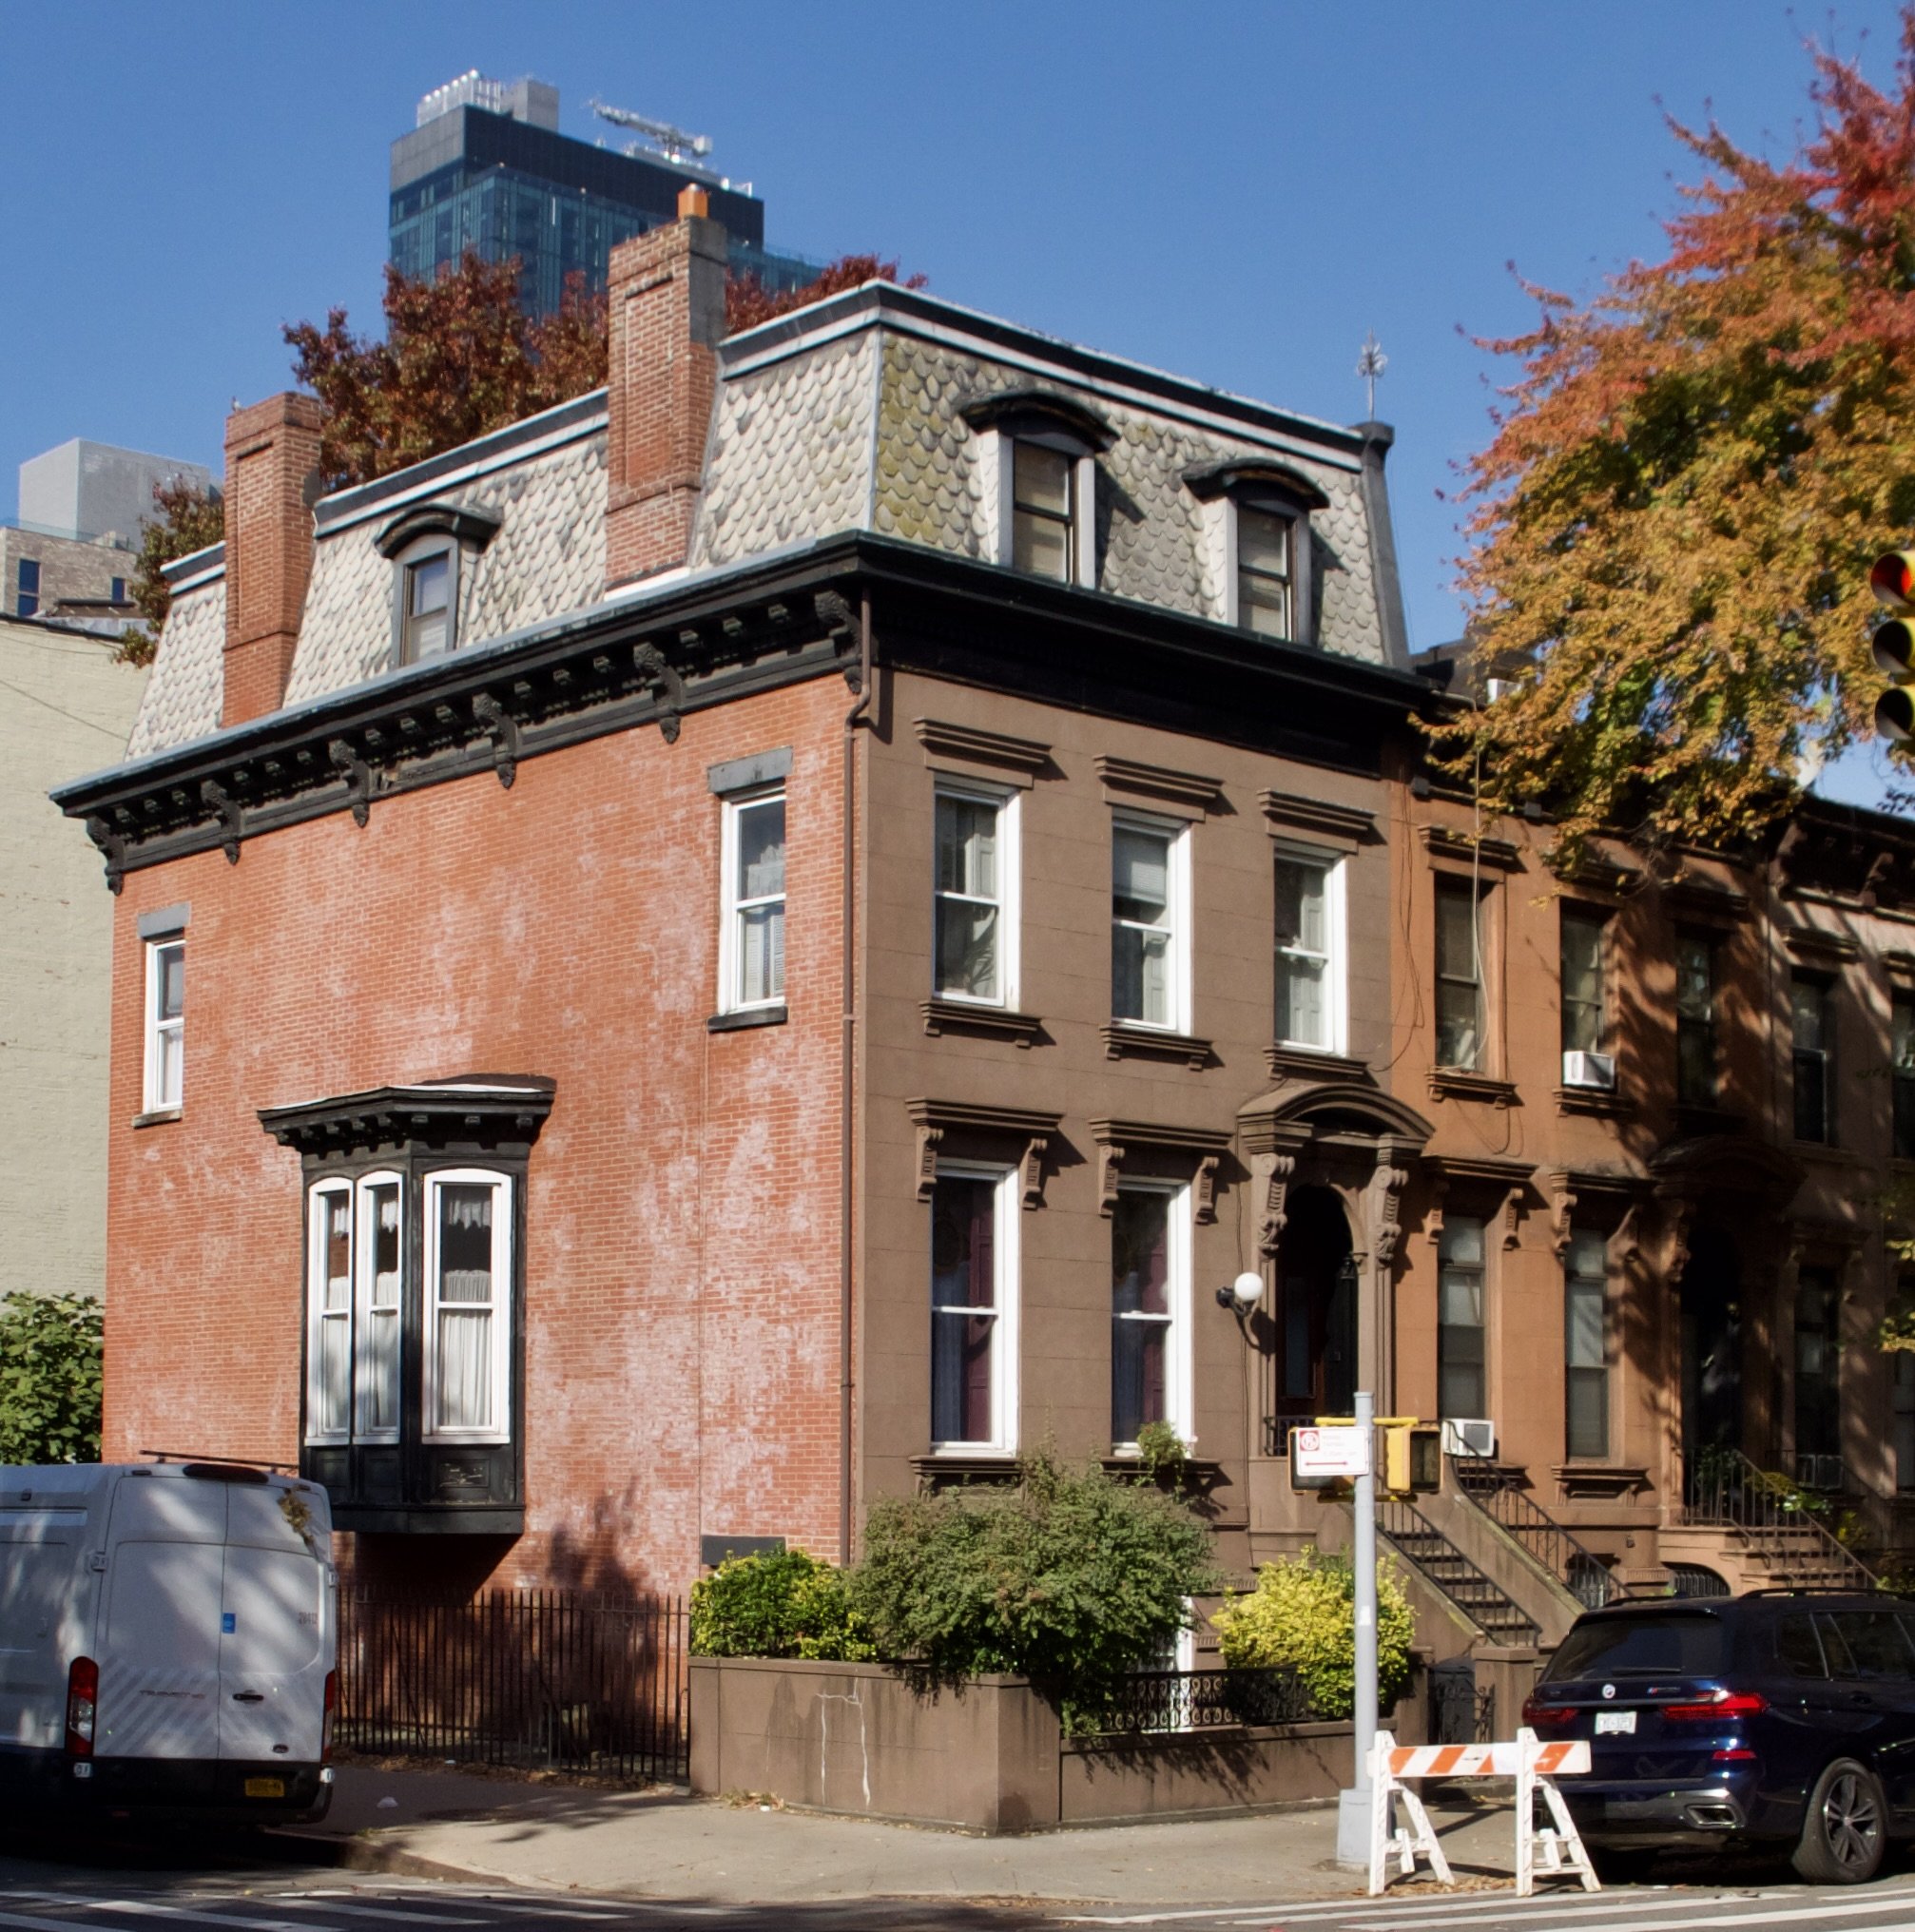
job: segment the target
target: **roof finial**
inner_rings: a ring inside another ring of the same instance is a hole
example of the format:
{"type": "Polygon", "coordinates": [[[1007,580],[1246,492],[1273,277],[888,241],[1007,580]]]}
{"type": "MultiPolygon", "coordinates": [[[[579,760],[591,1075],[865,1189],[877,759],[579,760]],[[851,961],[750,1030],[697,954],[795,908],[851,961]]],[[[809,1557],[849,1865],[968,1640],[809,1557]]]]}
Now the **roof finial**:
{"type": "Polygon", "coordinates": [[[1382,349],[1372,330],[1368,331],[1360,351],[1356,373],[1365,380],[1367,388],[1367,411],[1369,419],[1375,420],[1375,383],[1386,371],[1388,358],[1382,349]]]}

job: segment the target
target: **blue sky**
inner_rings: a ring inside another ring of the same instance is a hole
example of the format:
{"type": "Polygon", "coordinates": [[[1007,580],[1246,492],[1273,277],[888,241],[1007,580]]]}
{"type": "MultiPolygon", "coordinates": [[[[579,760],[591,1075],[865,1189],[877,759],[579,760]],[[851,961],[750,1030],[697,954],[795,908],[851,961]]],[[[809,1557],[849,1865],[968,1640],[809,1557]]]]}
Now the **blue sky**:
{"type": "MultiPolygon", "coordinates": [[[[18,461],[76,435],[218,464],[224,411],[290,383],[280,325],[342,304],[373,325],[385,247],[387,151],[422,92],[472,66],[503,79],[531,71],[559,86],[566,131],[592,135],[591,95],[712,134],[715,166],[753,182],[767,204],[767,240],[819,257],[862,248],[896,256],[950,299],[1310,414],[1351,421],[1365,414],[1355,355],[1373,327],[1390,358],[1377,412],[1398,427],[1390,475],[1412,639],[1419,647],[1455,636],[1453,466],[1486,439],[1492,369],[1468,338],[1518,330],[1531,314],[1508,269],[1577,293],[1661,242],[1657,221],[1693,170],[1662,124],[1714,114],[1738,141],[1786,151],[1807,109],[1804,32],[1814,31],[1887,78],[1897,31],[1892,0],[1844,0],[1828,15],[1766,0],[1266,4],[1021,4],[684,7],[594,0],[201,4],[10,3],[0,9],[9,110],[0,120],[0,176],[9,182],[0,349],[0,512],[10,514],[18,461]]],[[[1840,789],[1873,796],[1866,754],[1840,789]]]]}

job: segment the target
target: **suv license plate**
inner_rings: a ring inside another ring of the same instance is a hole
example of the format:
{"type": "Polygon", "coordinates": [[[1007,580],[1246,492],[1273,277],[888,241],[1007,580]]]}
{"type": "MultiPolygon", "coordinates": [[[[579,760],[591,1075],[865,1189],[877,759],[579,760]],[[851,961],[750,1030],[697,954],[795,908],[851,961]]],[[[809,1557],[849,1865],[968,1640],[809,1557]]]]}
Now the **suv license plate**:
{"type": "Polygon", "coordinates": [[[283,1779],[275,1777],[249,1777],[244,1780],[244,1794],[247,1798],[279,1799],[285,1797],[285,1784],[283,1779]]]}
{"type": "Polygon", "coordinates": [[[1599,1736],[1609,1734],[1634,1734],[1636,1728],[1636,1712],[1632,1710],[1598,1710],[1595,1715],[1595,1733],[1599,1736]]]}

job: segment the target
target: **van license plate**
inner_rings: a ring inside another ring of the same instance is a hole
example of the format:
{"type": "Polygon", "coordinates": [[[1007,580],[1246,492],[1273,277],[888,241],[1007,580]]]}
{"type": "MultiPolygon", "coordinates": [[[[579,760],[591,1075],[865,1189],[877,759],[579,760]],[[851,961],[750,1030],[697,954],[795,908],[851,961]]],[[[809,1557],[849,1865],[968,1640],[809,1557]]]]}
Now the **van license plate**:
{"type": "Polygon", "coordinates": [[[1599,1710],[1595,1715],[1595,1733],[1599,1736],[1607,1734],[1634,1734],[1636,1728],[1636,1712],[1632,1710],[1599,1710]]]}
{"type": "Polygon", "coordinates": [[[283,1779],[275,1777],[250,1777],[244,1780],[244,1793],[247,1798],[279,1799],[285,1797],[285,1783],[283,1779]]]}

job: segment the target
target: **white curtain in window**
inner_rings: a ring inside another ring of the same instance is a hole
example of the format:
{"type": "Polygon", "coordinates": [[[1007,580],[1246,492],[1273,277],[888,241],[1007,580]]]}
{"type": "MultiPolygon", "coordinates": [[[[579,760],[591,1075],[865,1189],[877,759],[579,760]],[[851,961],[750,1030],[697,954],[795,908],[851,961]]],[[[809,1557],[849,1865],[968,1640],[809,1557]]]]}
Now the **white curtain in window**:
{"type": "Polygon", "coordinates": [[[371,1188],[363,1198],[361,1239],[371,1242],[366,1304],[361,1319],[358,1429],[371,1433],[390,1433],[398,1427],[400,1310],[400,1213],[398,1186],[383,1184],[371,1188]]]}
{"type": "Polygon", "coordinates": [[[318,1224],[313,1291],[316,1306],[312,1396],[309,1404],[309,1428],[317,1437],[343,1436],[350,1429],[352,1353],[352,1203],[350,1193],[336,1191],[315,1196],[314,1213],[318,1224]]]}
{"type": "Polygon", "coordinates": [[[493,1351],[494,1344],[493,1224],[494,1189],[489,1186],[447,1186],[439,1189],[438,1278],[436,1297],[437,1407],[435,1426],[451,1429],[483,1429],[493,1427],[493,1351]]]}

